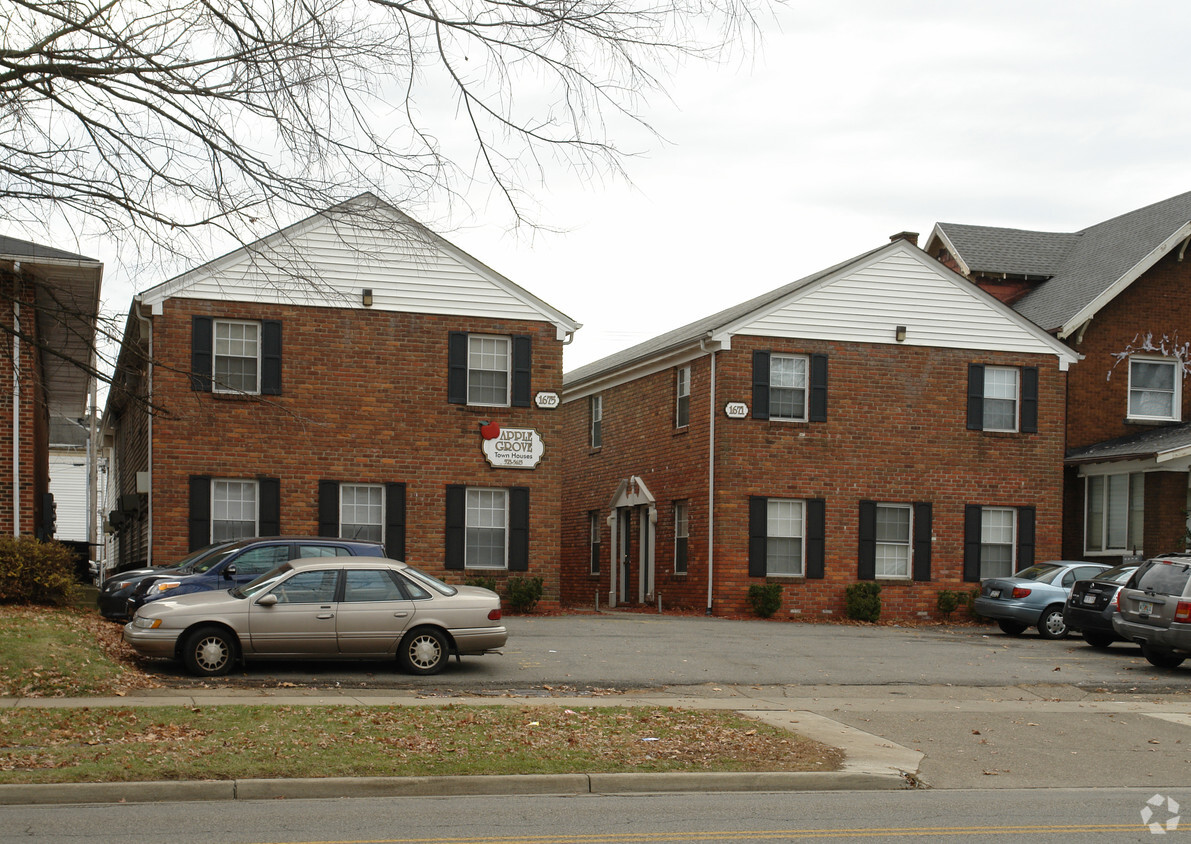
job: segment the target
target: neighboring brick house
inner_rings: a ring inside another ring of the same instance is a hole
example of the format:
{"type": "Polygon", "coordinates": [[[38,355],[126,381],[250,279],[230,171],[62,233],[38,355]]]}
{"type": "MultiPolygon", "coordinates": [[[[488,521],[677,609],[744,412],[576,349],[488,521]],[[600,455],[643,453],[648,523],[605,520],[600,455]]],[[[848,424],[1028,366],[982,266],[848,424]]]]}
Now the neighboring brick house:
{"type": "Polygon", "coordinates": [[[382,540],[389,554],[457,582],[474,575],[503,580],[509,571],[542,576],[547,601],[557,601],[561,416],[554,407],[561,386],[562,349],[579,324],[389,206],[365,194],[148,290],[134,300],[105,423],[118,508],[109,516],[118,534],[119,566],[168,563],[212,541],[243,536],[317,534],[382,540]]]}
{"type": "Polygon", "coordinates": [[[1078,352],[1082,358],[1068,373],[1067,447],[1063,557],[1110,562],[1187,548],[1188,474],[1191,469],[1191,396],[1184,386],[1191,362],[1191,263],[1185,260],[1191,236],[1191,193],[1185,193],[1070,234],[938,223],[925,251],[965,275],[1078,352]]]}
{"type": "Polygon", "coordinates": [[[939,589],[969,589],[983,575],[1006,574],[1034,560],[1059,556],[1066,369],[1078,355],[1002,303],[926,255],[905,232],[885,246],[569,373],[564,380],[565,451],[562,595],[568,605],[655,604],[721,613],[747,612],[750,584],[782,583],[782,616],[843,616],[845,587],[862,579],[881,584],[882,617],[934,616],[939,589]]]}
{"type": "Polygon", "coordinates": [[[103,264],[95,259],[0,235],[0,327],[4,338],[0,359],[0,503],[0,530],[14,536],[54,537],[54,505],[50,487],[50,419],[80,419],[85,416],[91,377],[103,264]]]}

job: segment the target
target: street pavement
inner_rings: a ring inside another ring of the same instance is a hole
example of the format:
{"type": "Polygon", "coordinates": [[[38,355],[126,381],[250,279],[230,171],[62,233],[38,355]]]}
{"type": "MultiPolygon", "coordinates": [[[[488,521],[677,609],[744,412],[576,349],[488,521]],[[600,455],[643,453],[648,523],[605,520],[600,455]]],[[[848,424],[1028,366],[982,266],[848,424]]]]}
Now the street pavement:
{"type": "Polygon", "coordinates": [[[223,685],[176,682],[132,696],[76,699],[0,699],[0,707],[215,706],[223,704],[427,706],[452,704],[585,706],[602,705],[727,709],[738,711],[845,750],[846,763],[840,772],[724,774],[582,774],[542,777],[374,778],[0,786],[0,804],[455,794],[616,793],[727,790],[779,791],[932,788],[1150,787],[1186,797],[1191,771],[1191,671],[1149,671],[1130,645],[1099,654],[1077,641],[1053,642],[988,634],[985,629],[854,627],[609,614],[591,617],[514,619],[507,653],[454,663],[438,678],[411,678],[353,664],[337,664],[312,672],[310,666],[249,668],[238,680],[223,685]]]}

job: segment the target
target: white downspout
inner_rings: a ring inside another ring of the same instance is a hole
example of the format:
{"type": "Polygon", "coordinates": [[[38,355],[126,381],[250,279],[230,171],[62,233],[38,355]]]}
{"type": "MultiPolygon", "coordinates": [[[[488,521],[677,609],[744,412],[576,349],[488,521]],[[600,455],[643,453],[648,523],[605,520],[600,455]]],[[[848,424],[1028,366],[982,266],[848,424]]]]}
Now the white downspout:
{"type": "Polygon", "coordinates": [[[137,318],[148,335],[147,388],[147,466],[148,482],[147,505],[147,526],[146,539],[147,543],[146,566],[153,566],[153,536],[154,522],[153,491],[153,426],[154,416],[152,409],[154,362],[154,343],[152,322],[141,314],[139,298],[134,298],[134,307],[137,318]]]}
{"type": "Polygon", "coordinates": [[[716,351],[710,352],[710,365],[711,379],[709,417],[708,499],[708,576],[706,615],[711,617],[713,606],[714,549],[715,545],[714,530],[715,474],[715,425],[717,416],[716,409],[716,351]]]}
{"type": "Polygon", "coordinates": [[[21,383],[20,309],[19,294],[20,290],[19,277],[21,270],[20,262],[14,262],[13,332],[13,391],[12,432],[13,502],[13,537],[20,537],[21,508],[20,437],[21,383]]]}

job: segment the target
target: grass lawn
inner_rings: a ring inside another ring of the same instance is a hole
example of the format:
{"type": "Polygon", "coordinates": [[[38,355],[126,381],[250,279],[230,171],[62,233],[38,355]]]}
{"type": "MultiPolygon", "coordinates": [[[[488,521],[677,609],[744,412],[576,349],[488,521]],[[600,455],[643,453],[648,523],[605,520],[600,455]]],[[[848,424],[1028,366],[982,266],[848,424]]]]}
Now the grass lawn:
{"type": "MultiPolygon", "coordinates": [[[[729,771],[837,771],[844,760],[840,751],[728,711],[692,711],[661,707],[592,706],[575,709],[536,704],[511,706],[272,706],[13,708],[0,710],[0,783],[104,782],[193,779],[361,776],[416,776],[594,772],[729,771]]],[[[4,607],[0,613],[0,696],[40,697],[119,696],[162,684],[147,673],[121,639],[118,626],[102,620],[94,610],[4,607]]]]}

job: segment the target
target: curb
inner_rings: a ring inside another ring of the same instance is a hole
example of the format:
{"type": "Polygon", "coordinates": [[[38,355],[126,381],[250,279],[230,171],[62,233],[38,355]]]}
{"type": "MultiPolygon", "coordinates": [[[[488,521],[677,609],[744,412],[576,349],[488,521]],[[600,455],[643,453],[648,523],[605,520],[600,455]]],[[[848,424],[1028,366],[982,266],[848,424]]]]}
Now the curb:
{"type": "Polygon", "coordinates": [[[410,777],[271,779],[255,779],[216,781],[175,781],[0,785],[0,805],[179,802],[244,800],[523,795],[604,795],[716,791],[725,792],[779,792],[845,790],[895,790],[915,787],[911,778],[899,773],[838,772],[632,773],[450,777],[410,777]]]}

